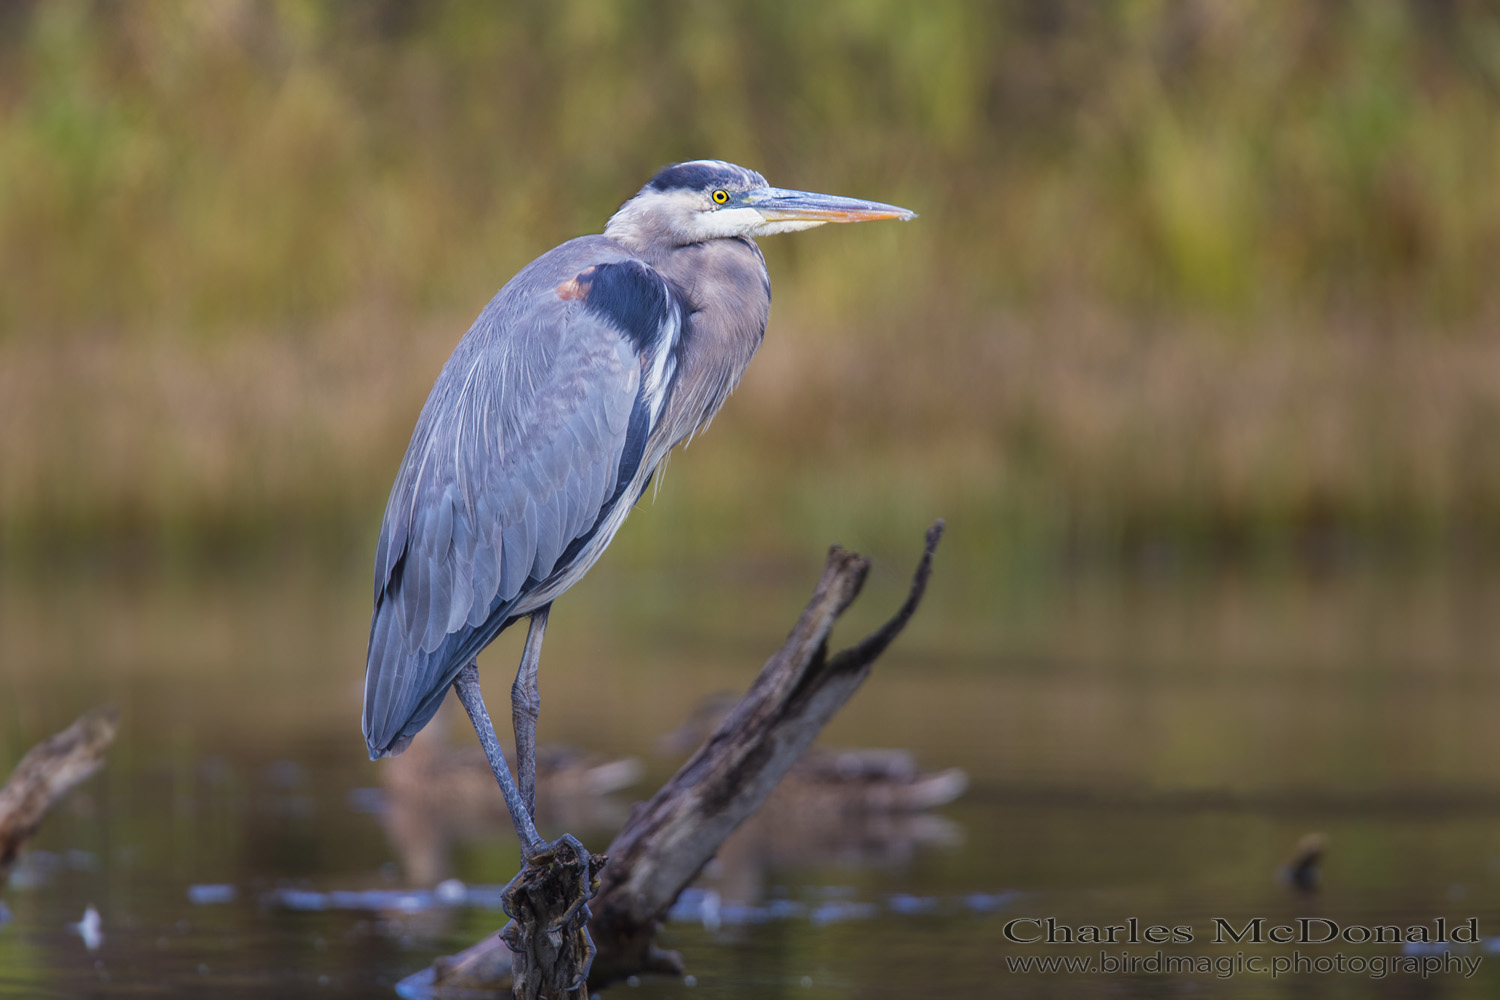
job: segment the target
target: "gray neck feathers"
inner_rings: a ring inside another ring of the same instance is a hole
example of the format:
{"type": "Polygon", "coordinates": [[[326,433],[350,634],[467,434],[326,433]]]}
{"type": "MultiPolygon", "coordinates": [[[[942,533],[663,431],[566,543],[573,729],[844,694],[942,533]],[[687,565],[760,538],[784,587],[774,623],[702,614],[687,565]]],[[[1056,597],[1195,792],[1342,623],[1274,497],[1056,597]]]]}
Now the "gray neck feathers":
{"type": "Polygon", "coordinates": [[[720,239],[669,250],[649,262],[683,294],[685,322],[676,383],[661,426],[671,442],[683,440],[708,424],[737,383],[760,345],[769,316],[770,284],[763,256],[750,239],[720,239]]]}

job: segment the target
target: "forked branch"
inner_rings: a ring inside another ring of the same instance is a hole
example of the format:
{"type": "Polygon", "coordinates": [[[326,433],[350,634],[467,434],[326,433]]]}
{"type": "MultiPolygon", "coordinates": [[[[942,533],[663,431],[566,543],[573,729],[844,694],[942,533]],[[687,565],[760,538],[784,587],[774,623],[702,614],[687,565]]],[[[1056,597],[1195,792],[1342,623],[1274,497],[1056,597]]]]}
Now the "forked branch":
{"type": "MultiPolygon", "coordinates": [[[[860,593],[870,565],[866,558],[833,546],[813,596],[782,647],[765,665],[750,689],[712,735],[646,805],[639,807],[608,849],[599,891],[592,901],[589,928],[598,951],[589,979],[591,989],[638,972],[681,972],[679,957],[655,946],[655,934],[667,910],[738,825],[756,809],[868,675],[874,663],[910,620],[924,593],[943,525],[940,520],[926,532],[924,551],[904,604],[888,622],[861,642],[829,656],[827,642],[834,624],[860,593]]],[[[511,977],[511,952],[503,940],[493,936],[404,980],[399,991],[405,996],[473,996],[505,990],[511,977]]]]}

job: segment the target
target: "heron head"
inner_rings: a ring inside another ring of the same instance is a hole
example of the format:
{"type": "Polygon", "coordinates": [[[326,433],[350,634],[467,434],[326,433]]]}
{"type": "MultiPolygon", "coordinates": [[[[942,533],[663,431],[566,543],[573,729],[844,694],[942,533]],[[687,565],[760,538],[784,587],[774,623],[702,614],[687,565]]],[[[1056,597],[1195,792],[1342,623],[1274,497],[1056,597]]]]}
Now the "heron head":
{"type": "Polygon", "coordinates": [[[664,167],[610,219],[604,234],[640,250],[658,246],[682,246],[714,239],[763,236],[812,228],[831,222],[854,222],[914,218],[916,213],[895,206],[851,198],[771,187],[760,173],[720,160],[694,160],[664,167]]]}

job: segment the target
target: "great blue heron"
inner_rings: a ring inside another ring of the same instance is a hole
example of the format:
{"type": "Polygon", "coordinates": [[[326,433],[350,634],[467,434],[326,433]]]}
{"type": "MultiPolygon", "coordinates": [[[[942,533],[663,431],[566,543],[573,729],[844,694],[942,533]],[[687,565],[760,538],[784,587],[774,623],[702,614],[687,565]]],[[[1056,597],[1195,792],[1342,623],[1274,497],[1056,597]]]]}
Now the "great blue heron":
{"type": "Polygon", "coordinates": [[[457,346],[430,392],[393,486],[378,541],[362,727],[372,759],[399,753],[433,716],[451,685],[472,717],[529,858],[544,846],[533,825],[538,658],[551,603],[593,566],[669,451],[708,423],[737,383],[762,340],[770,305],[769,271],[752,237],[806,229],[827,223],[913,218],[914,212],[879,203],[770,187],[761,174],[720,160],[698,160],[665,167],[611,217],[603,234],[573,239],[535,259],[498,292],[457,346]],[[513,783],[480,696],[474,659],[501,631],[525,617],[530,628],[511,694],[520,786],[513,783]]]}

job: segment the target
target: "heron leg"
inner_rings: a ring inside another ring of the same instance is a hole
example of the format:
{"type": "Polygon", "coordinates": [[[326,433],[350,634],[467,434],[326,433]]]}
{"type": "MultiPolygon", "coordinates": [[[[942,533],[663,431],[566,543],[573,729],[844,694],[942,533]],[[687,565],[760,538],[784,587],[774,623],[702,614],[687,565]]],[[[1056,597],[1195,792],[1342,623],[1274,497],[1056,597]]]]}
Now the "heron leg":
{"type": "Polygon", "coordinates": [[[453,683],[454,690],[469,715],[512,817],[525,857],[530,858],[547,846],[536,830],[532,817],[513,780],[480,691],[476,664],[472,662],[460,671],[453,683]]]}
{"type": "Polygon", "coordinates": [[[520,796],[534,820],[535,813],[535,740],[540,704],[538,676],[541,647],[550,609],[550,604],[531,614],[528,633],[521,662],[512,689],[513,724],[516,744],[520,796]]]}

